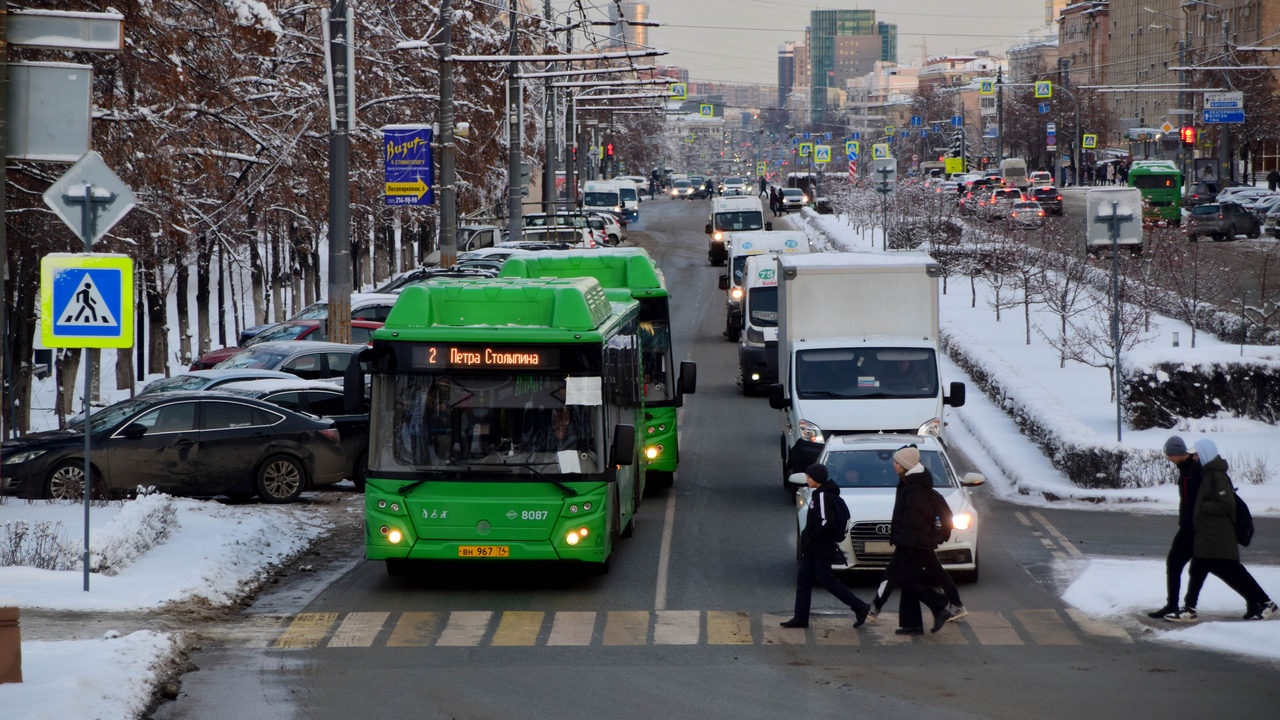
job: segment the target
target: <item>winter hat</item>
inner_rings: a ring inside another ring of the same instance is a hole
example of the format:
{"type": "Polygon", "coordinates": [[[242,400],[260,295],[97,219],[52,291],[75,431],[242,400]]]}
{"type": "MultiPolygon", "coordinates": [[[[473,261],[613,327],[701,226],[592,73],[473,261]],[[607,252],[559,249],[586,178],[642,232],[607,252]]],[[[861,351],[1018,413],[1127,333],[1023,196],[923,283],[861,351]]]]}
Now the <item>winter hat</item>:
{"type": "Polygon", "coordinates": [[[910,469],[919,463],[920,455],[918,449],[913,446],[906,446],[896,451],[893,455],[893,461],[905,469],[910,469]]]}
{"type": "Polygon", "coordinates": [[[813,463],[805,469],[805,474],[819,484],[825,483],[828,479],[828,470],[822,463],[813,463]]]}
{"type": "Polygon", "coordinates": [[[1219,456],[1215,443],[1209,439],[1197,440],[1194,445],[1201,463],[1207,464],[1219,456]]]}
{"type": "Polygon", "coordinates": [[[1180,456],[1189,454],[1187,447],[1184,441],[1180,436],[1175,435],[1168,438],[1164,445],[1164,454],[1167,456],[1180,456]]]}

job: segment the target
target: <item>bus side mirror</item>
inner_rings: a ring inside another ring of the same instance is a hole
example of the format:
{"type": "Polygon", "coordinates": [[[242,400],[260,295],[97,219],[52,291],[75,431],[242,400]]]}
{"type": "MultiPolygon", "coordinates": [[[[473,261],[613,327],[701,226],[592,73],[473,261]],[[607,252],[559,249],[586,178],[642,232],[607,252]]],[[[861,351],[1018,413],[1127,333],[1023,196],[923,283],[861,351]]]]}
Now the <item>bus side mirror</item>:
{"type": "Polygon", "coordinates": [[[718,280],[719,289],[725,291],[729,290],[729,280],[727,274],[720,274],[718,280]]]}
{"type": "Polygon", "coordinates": [[[682,361],[680,364],[680,372],[678,382],[679,394],[694,394],[696,390],[697,372],[697,367],[695,362],[691,361],[682,361]]]}
{"type": "Polygon", "coordinates": [[[964,383],[960,382],[951,382],[949,392],[944,402],[953,407],[960,407],[965,404],[966,396],[966,387],[964,383]]]}
{"type": "Polygon", "coordinates": [[[619,424],[614,427],[613,441],[610,451],[611,463],[618,466],[627,466],[632,465],[635,458],[636,446],[636,431],[633,425],[619,424]]]}

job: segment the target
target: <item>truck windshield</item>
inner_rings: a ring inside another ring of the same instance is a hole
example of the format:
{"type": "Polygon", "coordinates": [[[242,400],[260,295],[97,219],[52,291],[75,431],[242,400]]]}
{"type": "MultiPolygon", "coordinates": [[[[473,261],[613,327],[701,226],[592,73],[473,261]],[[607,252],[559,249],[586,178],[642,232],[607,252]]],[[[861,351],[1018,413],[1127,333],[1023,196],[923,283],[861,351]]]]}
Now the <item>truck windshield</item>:
{"type": "Polygon", "coordinates": [[[937,363],[933,349],[924,348],[830,348],[801,351],[797,353],[795,367],[796,396],[802,399],[924,398],[937,396],[938,391],[937,363]]]}
{"type": "Polygon", "coordinates": [[[392,475],[434,470],[458,470],[482,466],[485,473],[503,472],[535,480],[540,475],[592,473],[601,471],[602,406],[565,405],[566,383],[564,376],[492,373],[442,373],[418,375],[375,376],[373,388],[375,406],[394,410],[371,420],[370,471],[392,475]]]}
{"type": "Polygon", "coordinates": [[[757,328],[777,326],[778,317],[777,286],[763,286],[750,289],[748,295],[748,323],[757,328]]]}
{"type": "Polygon", "coordinates": [[[715,229],[725,231],[759,230],[763,228],[763,213],[758,210],[748,211],[720,212],[715,214],[715,229]]]}

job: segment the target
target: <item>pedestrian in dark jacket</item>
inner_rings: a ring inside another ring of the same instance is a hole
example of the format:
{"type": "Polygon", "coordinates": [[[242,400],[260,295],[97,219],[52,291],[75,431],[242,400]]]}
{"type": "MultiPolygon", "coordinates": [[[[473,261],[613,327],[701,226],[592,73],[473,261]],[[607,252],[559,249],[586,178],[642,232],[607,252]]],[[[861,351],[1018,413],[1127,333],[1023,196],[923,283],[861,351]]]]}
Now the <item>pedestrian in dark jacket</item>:
{"type": "MultiPolygon", "coordinates": [[[[909,567],[919,564],[932,587],[940,588],[947,597],[948,622],[967,616],[968,612],[961,600],[955,582],[943,567],[936,554],[937,542],[929,548],[920,547],[908,552],[899,553],[895,551],[885,572],[884,580],[879,584],[868,619],[874,621],[897,587],[896,579],[904,574],[904,564],[909,567]]],[[[894,468],[899,477],[895,500],[895,511],[900,506],[905,507],[904,495],[906,491],[908,474],[917,482],[924,483],[918,476],[922,474],[928,477],[928,487],[932,488],[933,481],[931,473],[918,460],[918,448],[910,447],[916,451],[917,464],[909,470],[894,462],[894,468]]],[[[910,453],[903,458],[910,461],[910,453]]]]}
{"type": "Polygon", "coordinates": [[[902,491],[896,499],[891,523],[890,540],[894,547],[894,552],[886,578],[888,582],[901,588],[899,611],[899,626],[894,633],[901,635],[921,635],[924,631],[920,604],[924,603],[933,613],[931,632],[936,633],[953,616],[949,610],[947,596],[935,588],[925,573],[926,553],[936,559],[935,515],[930,497],[932,492],[932,476],[921,463],[918,449],[907,445],[893,454],[894,468],[901,478],[902,491]]]}
{"type": "Polygon", "coordinates": [[[780,199],[778,191],[776,187],[769,187],[769,205],[774,217],[778,217],[780,206],[780,199]]]}
{"type": "Polygon", "coordinates": [[[1193,510],[1201,482],[1201,468],[1199,460],[1187,447],[1183,439],[1175,434],[1164,443],[1164,454],[1177,467],[1179,500],[1178,526],[1166,559],[1166,605],[1160,609],[1147,614],[1154,619],[1166,618],[1175,620],[1180,611],[1178,606],[1182,572],[1193,557],[1193,541],[1194,535],[1193,510]]]}
{"type": "Polygon", "coordinates": [[[1216,444],[1206,438],[1194,443],[1202,468],[1202,478],[1193,509],[1193,554],[1185,606],[1173,620],[1191,623],[1197,619],[1196,604],[1203,584],[1209,574],[1215,575],[1246,600],[1245,619],[1266,619],[1275,615],[1279,609],[1240,561],[1235,526],[1236,518],[1235,491],[1227,472],[1228,462],[1218,455],[1216,444]]]}
{"type": "Polygon", "coordinates": [[[1280,188],[1280,171],[1273,169],[1266,176],[1268,185],[1268,189],[1273,192],[1280,188]]]}
{"type": "Polygon", "coordinates": [[[843,504],[838,485],[828,477],[827,468],[818,462],[806,468],[806,482],[813,491],[810,496],[805,527],[800,536],[800,554],[793,617],[781,623],[784,628],[804,628],[808,626],[812,589],[815,580],[855,613],[854,627],[859,627],[865,622],[870,606],[858,597],[834,575],[831,568],[832,564],[846,562],[838,546],[846,531],[847,510],[838,513],[835,503],[843,504]]]}

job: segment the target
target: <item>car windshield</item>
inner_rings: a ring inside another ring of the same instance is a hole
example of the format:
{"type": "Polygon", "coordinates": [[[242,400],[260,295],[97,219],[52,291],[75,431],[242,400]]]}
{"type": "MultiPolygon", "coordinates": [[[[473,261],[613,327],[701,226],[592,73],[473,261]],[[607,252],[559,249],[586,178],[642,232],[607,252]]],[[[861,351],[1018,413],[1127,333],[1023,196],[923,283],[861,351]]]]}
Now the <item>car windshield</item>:
{"type": "Polygon", "coordinates": [[[328,314],[327,302],[318,302],[308,306],[301,311],[290,317],[289,320],[303,320],[322,319],[327,318],[328,314]]]}
{"type": "MultiPolygon", "coordinates": [[[[828,453],[824,461],[830,476],[841,488],[896,488],[899,480],[892,463],[893,447],[874,450],[834,451],[828,453]]],[[[920,461],[931,474],[934,488],[949,488],[955,485],[950,466],[938,451],[922,449],[920,453],[920,461]]]]}
{"type": "Polygon", "coordinates": [[[749,316],[749,324],[756,327],[776,327],[778,321],[777,286],[763,286],[750,289],[748,298],[749,316]]]}
{"type": "Polygon", "coordinates": [[[588,206],[593,206],[597,207],[606,206],[616,206],[619,202],[619,196],[616,190],[611,192],[588,192],[584,194],[584,204],[588,206]]]}
{"type": "Polygon", "coordinates": [[[1220,210],[1220,206],[1216,204],[1202,204],[1191,209],[1191,214],[1196,215],[1216,215],[1220,210]]]}
{"type": "Polygon", "coordinates": [[[763,213],[759,210],[745,211],[721,212],[715,214],[715,229],[725,231],[759,230],[763,228],[763,213]]]}
{"type": "Polygon", "coordinates": [[[219,369],[226,368],[249,368],[272,369],[279,367],[287,357],[287,353],[282,352],[251,348],[240,352],[214,366],[219,369]]]}
{"type": "Polygon", "coordinates": [[[441,373],[418,375],[375,376],[373,385],[374,405],[392,409],[383,417],[372,418],[370,445],[370,466],[372,472],[392,474],[469,466],[507,469],[508,474],[529,476],[596,472],[601,471],[603,414],[602,406],[566,405],[566,377],[517,373],[441,373]]]}
{"type": "Polygon", "coordinates": [[[305,334],[315,329],[316,326],[309,323],[282,323],[265,330],[247,341],[244,345],[248,346],[268,341],[281,340],[292,340],[299,339],[305,334]]]}
{"type": "Polygon", "coordinates": [[[138,395],[156,392],[191,390],[201,390],[212,382],[209,378],[187,374],[183,374],[157,380],[147,385],[138,395]]]}
{"type": "Polygon", "coordinates": [[[937,365],[933,349],[925,348],[831,348],[799,351],[796,356],[796,394],[801,399],[855,399],[932,397],[938,393],[937,365]]]}

